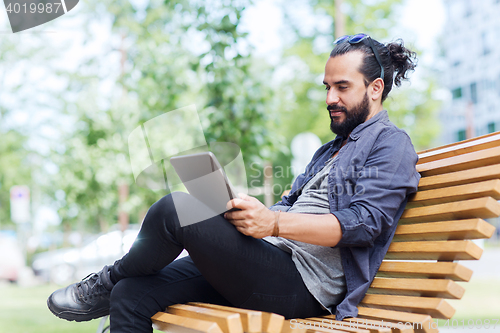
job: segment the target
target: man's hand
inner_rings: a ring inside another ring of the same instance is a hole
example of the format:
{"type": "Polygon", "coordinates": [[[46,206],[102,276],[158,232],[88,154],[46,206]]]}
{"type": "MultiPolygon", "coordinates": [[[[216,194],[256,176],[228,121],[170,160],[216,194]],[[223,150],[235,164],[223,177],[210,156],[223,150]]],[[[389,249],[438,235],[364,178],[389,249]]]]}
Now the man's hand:
{"type": "Polygon", "coordinates": [[[261,238],[272,235],[275,221],[275,213],[269,209],[258,200],[255,198],[239,192],[240,199],[236,198],[231,200],[227,203],[227,209],[235,208],[242,209],[239,211],[233,211],[225,213],[224,217],[237,228],[237,230],[246,235],[256,238],[261,238]]]}

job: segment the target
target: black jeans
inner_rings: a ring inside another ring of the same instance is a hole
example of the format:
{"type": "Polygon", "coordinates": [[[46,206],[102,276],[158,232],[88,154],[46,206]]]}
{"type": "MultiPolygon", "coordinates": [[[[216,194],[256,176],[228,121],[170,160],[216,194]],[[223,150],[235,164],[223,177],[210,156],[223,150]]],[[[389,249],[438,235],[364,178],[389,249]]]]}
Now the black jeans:
{"type": "Polygon", "coordinates": [[[282,314],[287,318],[317,316],[326,313],[307,289],[292,259],[290,254],[262,240],[243,235],[220,214],[201,222],[181,227],[171,196],[175,196],[176,209],[197,209],[203,204],[187,193],[175,192],[162,198],[149,209],[137,238],[128,254],[114,263],[111,274],[117,282],[111,293],[110,320],[112,333],[130,332],[152,332],[150,317],[170,305],[195,301],[266,311],[282,314]],[[184,248],[189,252],[189,257],[174,260],[184,248]]]}

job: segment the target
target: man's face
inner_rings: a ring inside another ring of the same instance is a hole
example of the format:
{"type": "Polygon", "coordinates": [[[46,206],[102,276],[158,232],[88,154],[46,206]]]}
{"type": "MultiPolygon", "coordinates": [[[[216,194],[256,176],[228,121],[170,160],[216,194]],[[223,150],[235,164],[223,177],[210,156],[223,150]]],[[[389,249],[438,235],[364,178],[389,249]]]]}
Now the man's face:
{"type": "Polygon", "coordinates": [[[336,105],[328,105],[327,108],[330,112],[330,116],[331,120],[330,128],[332,132],[345,138],[351,133],[353,129],[357,127],[361,123],[365,122],[369,113],[369,101],[367,93],[365,92],[364,98],[358,105],[353,107],[350,109],[336,105]],[[332,115],[338,113],[345,115],[344,120],[339,120],[340,116],[336,116],[332,115]]]}
{"type": "Polygon", "coordinates": [[[345,137],[358,125],[364,122],[371,114],[371,105],[365,84],[364,77],[358,70],[362,62],[363,56],[362,52],[349,52],[349,53],[331,58],[327,62],[325,69],[324,84],[326,85],[327,93],[326,101],[331,120],[330,128],[334,133],[345,137]]]}

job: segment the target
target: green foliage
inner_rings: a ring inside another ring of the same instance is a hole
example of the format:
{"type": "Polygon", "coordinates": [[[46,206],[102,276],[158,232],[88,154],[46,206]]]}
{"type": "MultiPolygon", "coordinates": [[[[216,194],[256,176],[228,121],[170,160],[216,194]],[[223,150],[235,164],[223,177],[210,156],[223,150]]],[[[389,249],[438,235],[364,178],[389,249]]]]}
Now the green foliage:
{"type": "MultiPolygon", "coordinates": [[[[395,9],[404,2],[401,0],[377,0],[373,1],[361,0],[350,0],[345,2],[345,9],[344,13],[346,18],[346,34],[353,34],[361,32],[364,32],[376,37],[377,40],[383,39],[388,37],[388,30],[395,25],[395,9]]],[[[328,1],[320,0],[317,7],[324,8],[328,6],[328,1]]],[[[334,14],[333,9],[328,12],[333,17],[334,14]]]]}
{"type": "MultiPolygon", "coordinates": [[[[38,157],[38,153],[29,147],[29,140],[30,132],[29,128],[23,128],[17,124],[21,121],[15,117],[16,113],[26,112],[26,109],[38,110],[43,107],[37,98],[40,91],[37,87],[37,80],[33,78],[30,66],[50,58],[51,51],[44,49],[43,38],[31,39],[29,43],[23,43],[19,46],[19,41],[15,36],[4,34],[0,43],[0,84],[2,88],[0,92],[0,229],[7,228],[11,229],[15,228],[10,215],[10,188],[15,185],[28,185],[33,190],[32,170],[39,166],[34,164],[38,157]]],[[[10,29],[6,24],[0,27],[4,32],[10,29]]]]}
{"type": "MultiPolygon", "coordinates": [[[[108,108],[99,107],[98,102],[99,91],[97,81],[80,91],[78,101],[66,103],[64,110],[74,121],[71,128],[59,128],[60,133],[64,133],[60,144],[56,146],[50,157],[53,162],[58,166],[59,172],[53,176],[53,184],[58,184],[51,189],[54,196],[57,189],[64,191],[64,197],[58,196],[59,212],[64,224],[76,224],[81,228],[86,227],[95,231],[99,229],[106,229],[108,225],[116,223],[118,211],[118,185],[131,183],[133,179],[128,158],[127,138],[130,131],[137,124],[138,114],[134,116],[135,109],[133,101],[123,98],[119,101],[118,96],[114,96],[115,102],[108,108]]],[[[135,200],[129,200],[127,207],[121,207],[133,214],[133,221],[139,219],[137,208],[140,204],[135,200]]]]}
{"type": "Polygon", "coordinates": [[[26,137],[23,135],[13,130],[4,131],[0,130],[0,225],[3,229],[7,226],[13,227],[10,221],[10,187],[17,185],[30,185],[31,179],[31,173],[30,164],[25,153],[25,147],[26,137]]]}
{"type": "MultiPolygon", "coordinates": [[[[111,96],[102,94],[100,88],[108,73],[101,73],[98,61],[90,61],[80,71],[88,74],[83,76],[66,73],[70,88],[79,97],[76,101],[66,100],[65,111],[74,124],[66,133],[59,148],[54,150],[53,158],[60,170],[56,180],[58,188],[64,191],[66,197],[58,202],[64,223],[102,229],[117,220],[118,202],[118,185],[130,184],[130,198],[121,208],[130,213],[132,220],[140,220],[148,207],[166,193],[141,188],[134,183],[128,153],[128,135],[143,123],[167,112],[192,104],[196,104],[207,142],[232,142],[239,145],[248,168],[250,163],[270,158],[279,137],[270,130],[275,122],[274,115],[273,91],[267,83],[271,72],[267,65],[254,61],[249,48],[240,43],[246,36],[237,29],[246,1],[224,3],[214,2],[208,7],[192,1],[168,2],[150,1],[144,9],[137,9],[125,1],[107,1],[89,4],[88,15],[99,13],[98,18],[112,17],[112,33],[123,47],[126,56],[119,79],[111,96]]],[[[168,142],[169,136],[165,132],[164,140],[168,142]]]]}
{"type": "Polygon", "coordinates": [[[399,127],[405,130],[411,138],[416,151],[426,149],[431,147],[434,139],[436,138],[440,130],[439,122],[437,118],[437,113],[441,106],[441,102],[432,97],[437,88],[437,85],[434,78],[428,78],[426,86],[418,88],[411,86],[407,86],[399,88],[394,87],[384,104],[385,108],[388,110],[390,119],[399,127]]]}

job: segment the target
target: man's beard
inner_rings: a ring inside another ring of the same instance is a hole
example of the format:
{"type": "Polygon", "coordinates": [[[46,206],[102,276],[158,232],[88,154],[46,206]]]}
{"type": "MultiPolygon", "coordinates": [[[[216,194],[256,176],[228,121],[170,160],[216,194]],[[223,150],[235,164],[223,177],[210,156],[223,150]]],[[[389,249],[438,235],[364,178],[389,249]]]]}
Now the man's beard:
{"type": "Polygon", "coordinates": [[[340,123],[334,120],[332,116],[330,116],[331,120],[330,128],[332,132],[345,138],[352,132],[352,130],[362,123],[365,122],[369,113],[369,100],[366,92],[362,102],[348,111],[345,107],[341,107],[335,104],[330,105],[326,106],[328,111],[341,111],[345,113],[345,119],[340,123]]]}

